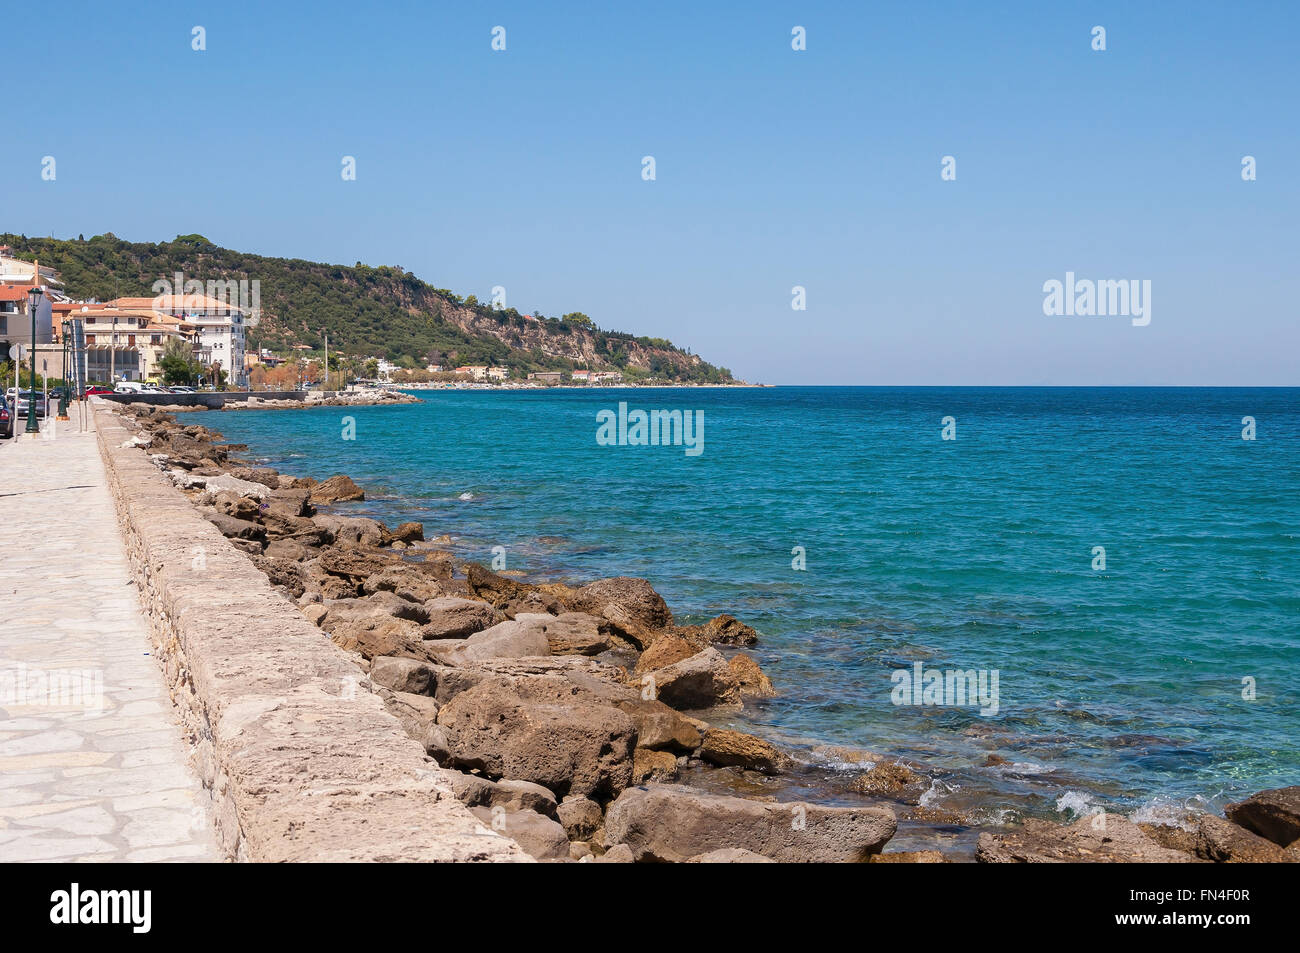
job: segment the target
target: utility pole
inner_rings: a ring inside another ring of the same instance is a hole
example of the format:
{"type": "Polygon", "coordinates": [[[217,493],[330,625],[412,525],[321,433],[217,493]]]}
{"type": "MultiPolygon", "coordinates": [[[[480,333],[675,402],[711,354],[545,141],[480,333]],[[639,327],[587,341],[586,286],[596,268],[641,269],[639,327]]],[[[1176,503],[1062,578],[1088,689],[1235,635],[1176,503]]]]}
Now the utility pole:
{"type": "Polygon", "coordinates": [[[324,390],[329,391],[329,360],[328,337],[328,333],[327,329],[322,329],[324,336],[324,347],[325,369],[324,390]]]}

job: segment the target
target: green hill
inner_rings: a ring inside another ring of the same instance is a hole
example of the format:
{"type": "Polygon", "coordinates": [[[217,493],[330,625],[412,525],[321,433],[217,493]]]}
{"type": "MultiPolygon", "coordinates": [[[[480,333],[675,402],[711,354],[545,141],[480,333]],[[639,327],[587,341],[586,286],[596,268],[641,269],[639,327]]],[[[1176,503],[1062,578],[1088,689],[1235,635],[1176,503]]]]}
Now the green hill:
{"type": "Polygon", "coordinates": [[[557,318],[531,320],[514,309],[494,310],[481,302],[429,285],[401,267],[329,264],[249,254],[216,246],[200,235],[185,235],[165,243],[128,243],[109,233],[75,241],[0,234],[0,244],[10,244],[16,257],[37,260],[60,271],[66,293],[74,299],[106,301],[118,296],[153,296],[152,283],[181,271],[186,280],[259,281],[262,313],[260,324],[250,331],[250,346],[280,348],[293,344],[322,345],[322,329],[329,331],[331,351],[358,356],[376,354],[404,366],[487,364],[508,366],[515,378],[532,371],[581,368],[621,370],[627,380],[654,382],[735,383],[730,371],[707,363],[665,340],[600,329],[587,316],[576,312],[557,318]]]}

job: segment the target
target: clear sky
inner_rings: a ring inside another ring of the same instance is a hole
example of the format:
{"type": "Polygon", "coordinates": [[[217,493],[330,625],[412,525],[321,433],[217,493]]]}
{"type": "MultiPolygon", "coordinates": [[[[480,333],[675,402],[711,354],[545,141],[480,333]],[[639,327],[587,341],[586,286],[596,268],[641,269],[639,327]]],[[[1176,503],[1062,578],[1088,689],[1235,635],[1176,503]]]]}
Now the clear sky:
{"type": "Polygon", "coordinates": [[[6,142],[0,153],[0,230],[68,238],[110,231],[131,241],[158,241],[193,232],[242,251],[334,262],[402,265],[437,286],[486,299],[497,284],[520,311],[584,311],[604,327],[669,338],[748,379],[772,383],[907,384],[1300,384],[1300,3],[1170,3],[360,3],[135,2],[123,5],[53,3],[7,13],[6,142]],[[1088,278],[1151,280],[1151,324],[1135,328],[1128,317],[1044,316],[1044,281],[1088,278]],[[942,156],[956,157],[956,181],[940,179],[942,156]],[[791,310],[793,286],[807,288],[807,311],[791,310]],[[1244,155],[1257,158],[1257,181],[1242,181],[1244,155]],[[806,27],[807,50],[791,50],[793,26],[806,27]],[[343,155],[356,157],[356,181],[341,178],[343,155]],[[1092,50],[1093,26],[1106,27],[1106,51],[1092,50]],[[506,51],[491,50],[495,25],[506,27],[506,51]],[[644,155],[655,156],[657,180],[642,180],[644,155]],[[206,28],[206,51],[192,50],[193,26],[206,28]],[[56,158],[56,180],[41,179],[43,156],[56,158]]]}

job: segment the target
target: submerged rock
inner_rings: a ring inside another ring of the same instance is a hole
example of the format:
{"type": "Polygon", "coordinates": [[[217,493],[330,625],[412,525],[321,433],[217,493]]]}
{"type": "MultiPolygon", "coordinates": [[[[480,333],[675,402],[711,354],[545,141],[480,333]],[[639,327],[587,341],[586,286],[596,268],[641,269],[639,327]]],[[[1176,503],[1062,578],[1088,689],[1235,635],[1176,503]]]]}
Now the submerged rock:
{"type": "Polygon", "coordinates": [[[1162,846],[1135,824],[1120,815],[1100,814],[1083,818],[1070,825],[1060,825],[1038,820],[1027,820],[1021,829],[1005,834],[980,834],[975,859],[982,863],[1034,863],[1097,862],[1101,863],[1158,862],[1186,863],[1198,860],[1189,854],[1162,846]]]}

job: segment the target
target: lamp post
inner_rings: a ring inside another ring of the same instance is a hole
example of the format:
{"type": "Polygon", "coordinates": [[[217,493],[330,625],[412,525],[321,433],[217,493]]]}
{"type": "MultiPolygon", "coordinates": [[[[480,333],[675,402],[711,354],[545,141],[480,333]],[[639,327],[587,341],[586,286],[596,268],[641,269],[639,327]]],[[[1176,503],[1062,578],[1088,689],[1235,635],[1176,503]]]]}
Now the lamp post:
{"type": "Polygon", "coordinates": [[[35,406],[36,394],[36,315],[42,298],[43,292],[39,285],[34,285],[29,292],[29,308],[31,319],[31,336],[32,340],[29,405],[25,433],[30,434],[39,433],[40,429],[37,423],[35,406]]]}
{"type": "Polygon", "coordinates": [[[62,353],[62,371],[63,387],[60,399],[59,420],[68,420],[68,396],[70,388],[69,377],[69,345],[68,336],[71,322],[64,320],[61,325],[62,353]]]}

